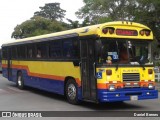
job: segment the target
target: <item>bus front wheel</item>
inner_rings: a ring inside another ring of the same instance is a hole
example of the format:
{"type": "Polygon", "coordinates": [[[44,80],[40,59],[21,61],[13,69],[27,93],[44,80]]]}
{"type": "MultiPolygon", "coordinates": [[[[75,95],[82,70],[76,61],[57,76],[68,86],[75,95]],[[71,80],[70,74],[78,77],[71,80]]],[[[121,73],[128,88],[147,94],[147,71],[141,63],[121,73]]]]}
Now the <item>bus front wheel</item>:
{"type": "Polygon", "coordinates": [[[78,93],[77,95],[78,91],[76,82],[72,79],[69,79],[66,84],[65,90],[66,92],[66,97],[69,103],[74,104],[78,104],[79,103],[78,98],[78,93]]]}
{"type": "Polygon", "coordinates": [[[18,72],[17,79],[17,85],[19,89],[24,89],[24,83],[23,79],[22,72],[18,72]]]}

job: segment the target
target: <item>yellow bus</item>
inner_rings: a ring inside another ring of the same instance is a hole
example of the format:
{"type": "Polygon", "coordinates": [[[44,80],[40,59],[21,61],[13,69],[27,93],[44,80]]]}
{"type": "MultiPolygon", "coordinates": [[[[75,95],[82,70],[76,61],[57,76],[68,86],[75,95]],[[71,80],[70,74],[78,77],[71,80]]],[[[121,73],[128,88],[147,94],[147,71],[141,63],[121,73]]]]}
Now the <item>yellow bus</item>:
{"type": "Polygon", "coordinates": [[[111,22],[70,30],[49,34],[17,40],[2,45],[2,70],[3,76],[7,78],[10,81],[15,82],[20,89],[22,89],[26,86],[32,87],[63,95],[65,95],[69,103],[76,104],[81,101],[89,101],[97,103],[106,102],[112,102],[136,100],[153,99],[158,98],[158,92],[155,88],[155,84],[152,58],[151,43],[153,40],[153,34],[150,28],[144,25],[138,23],[121,21],[114,22],[111,22]]]}

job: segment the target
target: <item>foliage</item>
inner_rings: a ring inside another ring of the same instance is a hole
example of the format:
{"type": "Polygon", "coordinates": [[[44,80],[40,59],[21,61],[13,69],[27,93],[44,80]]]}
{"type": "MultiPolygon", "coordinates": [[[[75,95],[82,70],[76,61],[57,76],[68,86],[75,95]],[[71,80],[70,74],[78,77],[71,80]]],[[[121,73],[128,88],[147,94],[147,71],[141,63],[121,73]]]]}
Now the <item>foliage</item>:
{"type": "Polygon", "coordinates": [[[160,41],[160,6],[160,1],[158,0],[83,0],[84,4],[84,6],[77,11],[76,14],[78,18],[83,19],[89,18],[90,25],[91,24],[95,24],[110,21],[124,20],[131,21],[139,22],[148,26],[153,30],[155,37],[156,40],[160,41]]]}
{"type": "Polygon", "coordinates": [[[55,20],[51,20],[43,18],[44,17],[36,16],[38,17],[34,17],[29,20],[26,21],[21,24],[16,26],[14,30],[14,32],[13,32],[11,37],[17,39],[21,39],[23,38],[35,36],[45,34],[61,31],[67,29],[65,28],[64,28],[62,24],[59,22],[55,20]]]}
{"type": "MultiPolygon", "coordinates": [[[[123,20],[125,16],[125,18],[130,19],[132,18],[128,12],[125,12],[128,10],[133,11],[131,10],[135,8],[134,4],[135,0],[83,0],[85,4],[78,12],[77,10],[76,14],[78,18],[90,18],[90,22],[94,24],[95,24],[99,23],[99,19],[107,19],[107,21],[119,20],[123,20]]],[[[101,20],[100,21],[101,23],[101,20]]]]}
{"type": "Polygon", "coordinates": [[[80,27],[79,21],[74,21],[70,19],[67,19],[67,20],[69,23],[69,29],[76,28],[80,27]]]}
{"type": "Polygon", "coordinates": [[[34,16],[39,16],[52,20],[62,20],[64,18],[66,10],[61,9],[60,7],[60,3],[48,3],[47,5],[46,3],[44,7],[39,7],[41,10],[34,13],[34,16]]]}

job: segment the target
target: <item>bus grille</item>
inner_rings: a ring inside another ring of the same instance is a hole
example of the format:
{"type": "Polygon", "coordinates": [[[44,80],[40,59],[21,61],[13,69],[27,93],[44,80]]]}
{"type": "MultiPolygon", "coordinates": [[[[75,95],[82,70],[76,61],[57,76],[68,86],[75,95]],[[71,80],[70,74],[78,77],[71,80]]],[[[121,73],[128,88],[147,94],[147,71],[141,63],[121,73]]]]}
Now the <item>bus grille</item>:
{"type": "Polygon", "coordinates": [[[126,82],[136,82],[140,81],[140,77],[139,73],[123,73],[123,81],[126,82]]]}

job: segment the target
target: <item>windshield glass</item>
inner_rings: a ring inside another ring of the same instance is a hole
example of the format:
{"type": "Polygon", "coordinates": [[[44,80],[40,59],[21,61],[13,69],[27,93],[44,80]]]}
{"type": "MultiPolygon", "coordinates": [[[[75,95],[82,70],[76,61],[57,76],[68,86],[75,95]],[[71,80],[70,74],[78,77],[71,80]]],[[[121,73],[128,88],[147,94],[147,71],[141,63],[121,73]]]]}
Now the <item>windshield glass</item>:
{"type": "Polygon", "coordinates": [[[150,42],[142,41],[139,42],[139,41],[116,39],[101,39],[96,41],[96,46],[97,62],[102,64],[106,64],[110,65],[115,64],[144,64],[150,62],[151,62],[151,51],[150,42]]]}

